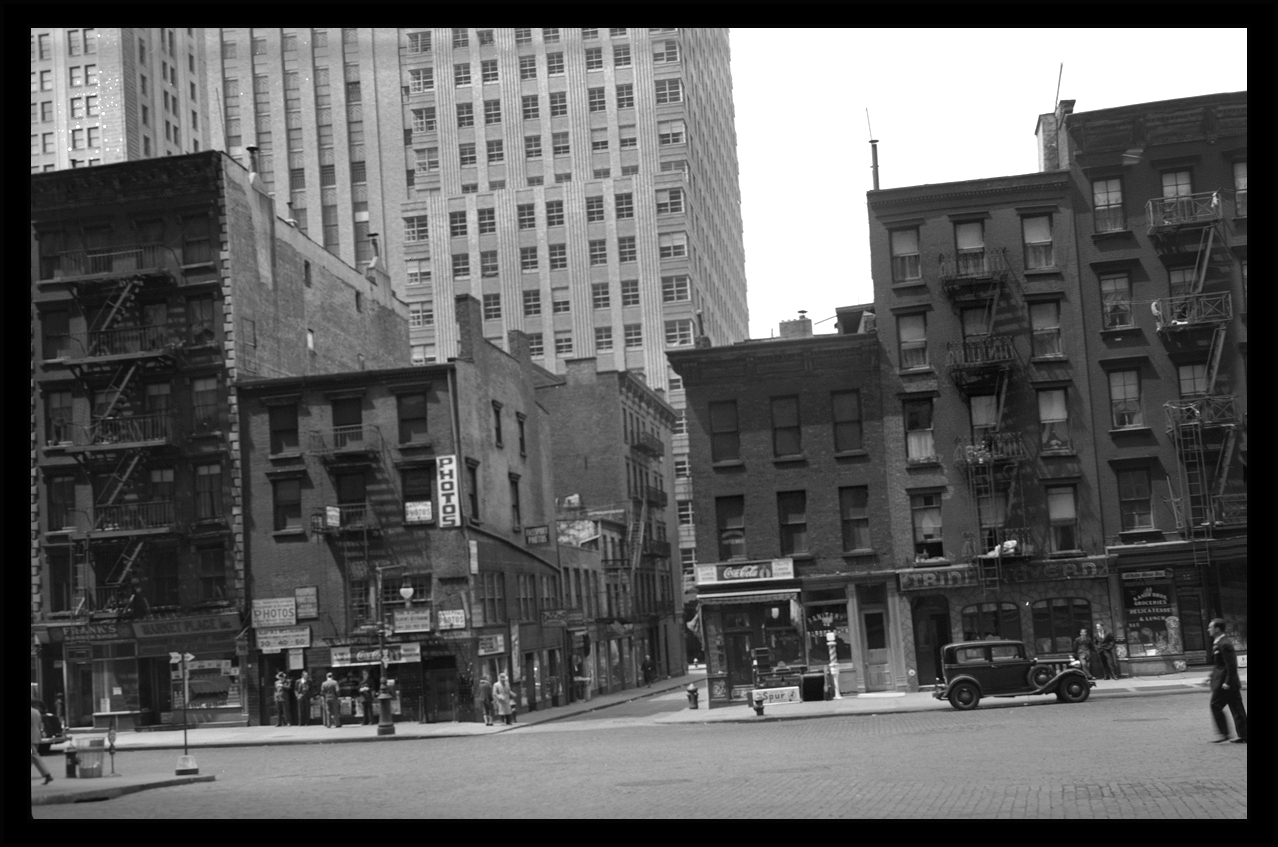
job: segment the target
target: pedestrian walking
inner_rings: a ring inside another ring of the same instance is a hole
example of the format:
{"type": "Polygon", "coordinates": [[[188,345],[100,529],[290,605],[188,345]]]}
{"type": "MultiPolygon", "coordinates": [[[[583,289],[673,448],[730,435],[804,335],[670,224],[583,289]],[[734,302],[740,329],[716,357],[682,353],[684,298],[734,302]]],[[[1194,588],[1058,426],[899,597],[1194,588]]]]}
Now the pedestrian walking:
{"type": "Polygon", "coordinates": [[[1086,628],[1081,628],[1078,636],[1074,641],[1074,654],[1081,664],[1083,671],[1088,679],[1095,679],[1092,667],[1094,648],[1094,643],[1086,628]]]}
{"type": "Polygon", "coordinates": [[[281,671],[277,675],[274,690],[274,698],[277,715],[277,727],[289,726],[290,722],[288,718],[289,707],[288,700],[290,685],[286,673],[281,671]]]}
{"type": "Polygon", "coordinates": [[[47,784],[52,781],[53,777],[43,762],[38,752],[38,747],[43,737],[43,721],[42,710],[33,702],[31,709],[31,727],[30,738],[31,742],[30,749],[32,763],[43,777],[43,784],[47,784]]]}
{"type": "Polygon", "coordinates": [[[1103,635],[1097,648],[1105,678],[1116,680],[1120,678],[1120,674],[1116,652],[1116,644],[1113,632],[1106,628],[1102,627],[1103,635]]]}
{"type": "Polygon", "coordinates": [[[641,669],[643,674],[646,687],[650,687],[655,673],[655,668],[650,655],[645,655],[644,659],[641,665],[641,669]]]}
{"type": "Polygon", "coordinates": [[[304,669],[294,684],[294,691],[297,704],[298,726],[306,726],[308,722],[310,706],[310,684],[308,672],[304,669]]]}
{"type": "Polygon", "coordinates": [[[512,721],[512,711],[513,693],[508,681],[507,674],[503,672],[499,674],[498,681],[493,687],[493,697],[498,714],[506,725],[510,725],[512,721]]]}
{"type": "Polygon", "coordinates": [[[488,727],[493,725],[493,686],[486,670],[480,682],[480,698],[485,723],[488,727]]]}
{"type": "Polygon", "coordinates": [[[1242,700],[1236,653],[1233,643],[1225,634],[1225,620],[1216,617],[1209,623],[1209,632],[1213,637],[1213,667],[1210,678],[1211,696],[1209,705],[1217,730],[1218,736],[1213,743],[1230,741],[1224,710],[1227,705],[1233,718],[1235,734],[1233,743],[1247,743],[1248,735],[1246,712],[1242,700]]]}
{"type": "Polygon", "coordinates": [[[373,717],[373,693],[370,678],[368,672],[364,670],[358,691],[361,700],[363,716],[362,721],[362,725],[368,725],[376,722],[373,717]]]}
{"type": "Polygon", "coordinates": [[[325,680],[321,685],[321,695],[324,702],[326,727],[341,728],[341,721],[339,695],[339,686],[332,673],[328,672],[325,680]]]}
{"type": "Polygon", "coordinates": [[[66,720],[64,697],[62,693],[58,693],[55,698],[54,709],[54,713],[58,720],[61,726],[65,726],[66,720]]]}

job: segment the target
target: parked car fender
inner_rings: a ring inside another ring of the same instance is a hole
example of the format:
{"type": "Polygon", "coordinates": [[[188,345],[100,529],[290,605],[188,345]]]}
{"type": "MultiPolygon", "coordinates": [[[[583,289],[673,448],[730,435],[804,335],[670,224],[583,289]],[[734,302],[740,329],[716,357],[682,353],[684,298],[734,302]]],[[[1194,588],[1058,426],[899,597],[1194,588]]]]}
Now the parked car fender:
{"type": "Polygon", "coordinates": [[[982,696],[984,696],[984,692],[980,682],[974,676],[967,674],[955,677],[941,687],[939,691],[933,695],[938,699],[945,699],[956,685],[963,682],[967,682],[973,685],[982,696]]]}
{"type": "Polygon", "coordinates": [[[1094,680],[1087,679],[1086,675],[1079,669],[1074,667],[1067,667],[1038,689],[1038,693],[1053,693],[1058,690],[1060,685],[1063,680],[1074,676],[1081,677],[1087,682],[1090,689],[1096,686],[1094,680]]]}

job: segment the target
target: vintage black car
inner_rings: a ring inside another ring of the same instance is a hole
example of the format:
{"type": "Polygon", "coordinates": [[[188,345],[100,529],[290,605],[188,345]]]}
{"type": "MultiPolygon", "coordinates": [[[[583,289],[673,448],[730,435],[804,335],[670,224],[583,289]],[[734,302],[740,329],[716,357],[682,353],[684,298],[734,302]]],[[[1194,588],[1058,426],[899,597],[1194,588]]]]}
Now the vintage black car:
{"type": "Polygon", "coordinates": [[[943,682],[936,685],[933,695],[936,699],[947,699],[956,710],[970,710],[977,707],[981,698],[990,696],[1009,697],[1036,694],[1054,694],[1062,702],[1081,703],[1087,699],[1094,684],[1074,662],[1062,668],[1027,657],[1024,642],[1004,640],[987,640],[952,643],[942,648],[943,682]]]}

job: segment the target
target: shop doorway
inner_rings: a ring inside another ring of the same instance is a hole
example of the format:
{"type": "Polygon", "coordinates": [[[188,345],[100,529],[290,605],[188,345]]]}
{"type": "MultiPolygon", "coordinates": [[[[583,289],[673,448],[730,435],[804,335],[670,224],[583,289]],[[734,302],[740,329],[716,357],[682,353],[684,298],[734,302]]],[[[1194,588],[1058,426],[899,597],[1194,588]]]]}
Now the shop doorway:
{"type": "Polygon", "coordinates": [[[730,690],[737,687],[750,686],[754,684],[752,669],[752,634],[748,632],[727,633],[725,637],[726,644],[728,681],[730,690]]]}
{"type": "Polygon", "coordinates": [[[1177,591],[1177,599],[1180,612],[1183,642],[1186,660],[1190,664],[1203,664],[1207,662],[1206,639],[1206,626],[1203,613],[1203,592],[1201,588],[1193,587],[1179,587],[1177,591]]]}
{"type": "Polygon", "coordinates": [[[68,688],[65,704],[67,711],[67,725],[73,727],[93,726],[93,711],[94,713],[92,661],[69,661],[66,676],[68,688]]]}
{"type": "Polygon", "coordinates": [[[891,677],[887,646],[887,617],[885,609],[863,609],[861,614],[863,642],[863,664],[866,670],[865,681],[867,691],[891,690],[891,677]]]}
{"type": "Polygon", "coordinates": [[[943,646],[951,640],[950,621],[946,597],[939,595],[932,595],[915,599],[914,603],[913,622],[915,637],[917,678],[920,686],[928,685],[942,676],[941,651],[943,646]]]}

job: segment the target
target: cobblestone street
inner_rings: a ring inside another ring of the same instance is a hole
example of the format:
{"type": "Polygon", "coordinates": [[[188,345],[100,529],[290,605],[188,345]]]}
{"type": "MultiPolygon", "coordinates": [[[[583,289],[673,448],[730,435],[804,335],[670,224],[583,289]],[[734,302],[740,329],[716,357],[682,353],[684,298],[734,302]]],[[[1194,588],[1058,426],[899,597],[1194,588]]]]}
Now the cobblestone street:
{"type": "MultiPolygon", "coordinates": [[[[318,745],[200,750],[200,773],[217,774],[216,782],[146,791],[104,802],[35,807],[36,818],[274,818],[405,817],[738,818],[767,817],[1028,818],[1247,818],[1247,746],[1207,743],[1213,735],[1205,695],[1096,700],[1083,704],[875,715],[747,724],[654,726],[654,707],[677,708],[683,696],[676,692],[653,698],[628,713],[611,710],[487,737],[427,739],[386,745],[318,745]]],[[[170,769],[177,755],[170,751],[143,751],[116,758],[121,773],[170,769]]]]}

